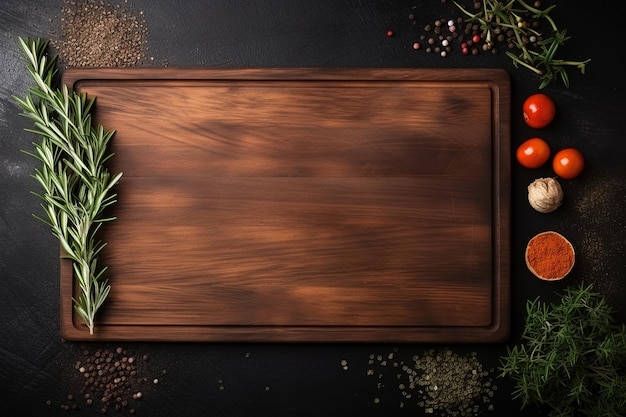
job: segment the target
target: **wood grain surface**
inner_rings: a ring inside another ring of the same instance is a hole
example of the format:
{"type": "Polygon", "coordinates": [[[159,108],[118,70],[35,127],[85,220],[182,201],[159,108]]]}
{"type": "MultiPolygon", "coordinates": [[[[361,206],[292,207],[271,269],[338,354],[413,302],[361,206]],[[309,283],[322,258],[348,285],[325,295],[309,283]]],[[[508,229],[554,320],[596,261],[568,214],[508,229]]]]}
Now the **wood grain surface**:
{"type": "Polygon", "coordinates": [[[486,69],[267,69],[134,68],[128,69],[68,69],[63,80],[69,87],[96,97],[95,120],[115,132],[110,170],[123,172],[114,213],[118,220],[105,225],[102,237],[108,244],[100,262],[107,266],[112,292],[97,320],[96,334],[91,337],[72,311],[71,298],[76,290],[69,261],[62,260],[61,279],[62,336],[69,340],[353,342],[498,342],[509,337],[509,282],[510,86],[505,71],[486,69]]]}

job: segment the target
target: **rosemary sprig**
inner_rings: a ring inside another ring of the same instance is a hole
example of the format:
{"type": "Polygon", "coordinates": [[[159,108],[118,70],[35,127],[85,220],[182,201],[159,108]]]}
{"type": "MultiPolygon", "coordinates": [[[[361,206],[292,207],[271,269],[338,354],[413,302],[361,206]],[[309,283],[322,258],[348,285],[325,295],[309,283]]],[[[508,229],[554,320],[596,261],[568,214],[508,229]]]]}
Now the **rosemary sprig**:
{"type": "Polygon", "coordinates": [[[550,13],[557,5],[553,5],[543,10],[529,5],[523,0],[509,0],[505,2],[497,0],[483,0],[483,9],[475,13],[471,13],[456,1],[453,2],[467,17],[466,21],[479,24],[481,30],[485,35],[485,42],[490,48],[494,44],[494,32],[500,29],[513,31],[514,36],[509,40],[517,53],[506,51],[506,55],[511,58],[515,67],[523,67],[537,74],[541,80],[539,88],[544,88],[554,80],[560,78],[565,86],[570,87],[567,67],[577,67],[584,75],[586,64],[590,63],[590,59],[579,61],[565,60],[557,58],[557,51],[570,39],[565,29],[559,30],[550,13]],[[536,21],[544,21],[549,27],[550,34],[536,43],[537,47],[532,47],[529,39],[542,37],[541,33],[528,25],[527,15],[536,21]]]}
{"type": "Polygon", "coordinates": [[[523,407],[529,404],[549,406],[551,417],[576,416],[626,416],[626,325],[615,322],[610,308],[602,297],[589,286],[581,284],[579,288],[567,288],[561,296],[560,303],[548,304],[535,300],[527,302],[525,327],[522,335],[523,343],[507,349],[507,355],[501,358],[500,377],[508,377],[515,383],[512,396],[522,400],[523,407]]]}
{"type": "Polygon", "coordinates": [[[115,131],[107,131],[100,125],[93,127],[90,112],[96,98],[87,99],[86,94],[69,91],[67,87],[57,88],[53,87],[56,70],[56,57],[51,58],[45,53],[49,42],[43,39],[24,39],[20,37],[19,44],[25,56],[29,72],[37,85],[30,87],[25,98],[14,98],[23,111],[21,115],[31,120],[36,128],[25,130],[41,137],[40,143],[34,143],[35,152],[23,151],[43,163],[32,175],[44,189],[42,194],[32,192],[41,199],[46,217],[34,216],[49,226],[62,245],[64,257],[72,260],[74,275],[80,287],[80,295],[72,300],[75,310],[93,335],[95,316],[110,292],[110,285],[104,275],[106,268],[98,266],[98,257],[106,244],[96,237],[103,222],[114,220],[114,217],[104,217],[104,210],[116,202],[116,194],[111,190],[120,180],[122,173],[112,176],[104,164],[112,155],[106,149],[115,131]]]}

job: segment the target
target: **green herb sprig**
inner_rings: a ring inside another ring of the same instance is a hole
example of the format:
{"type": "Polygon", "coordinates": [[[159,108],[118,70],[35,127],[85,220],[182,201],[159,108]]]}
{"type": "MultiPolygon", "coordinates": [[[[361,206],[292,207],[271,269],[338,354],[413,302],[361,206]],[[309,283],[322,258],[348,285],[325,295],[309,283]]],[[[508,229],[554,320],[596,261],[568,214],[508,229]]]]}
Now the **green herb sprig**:
{"type": "Polygon", "coordinates": [[[501,358],[500,377],[509,377],[514,383],[513,398],[521,399],[524,407],[529,404],[549,406],[551,417],[578,416],[626,416],[626,325],[615,322],[610,308],[603,297],[593,291],[592,285],[579,287],[566,289],[559,303],[549,305],[538,300],[528,301],[526,308],[527,316],[521,344],[507,349],[507,355],[501,358]]]}
{"type": "Polygon", "coordinates": [[[74,309],[93,335],[96,314],[110,292],[110,285],[104,275],[107,268],[98,266],[98,257],[106,244],[96,237],[102,223],[116,219],[104,216],[105,209],[116,202],[116,194],[111,191],[123,174],[112,175],[104,165],[113,155],[106,150],[115,131],[107,131],[99,124],[96,128],[92,124],[91,111],[95,98],[88,99],[86,94],[69,91],[66,85],[59,89],[53,86],[56,69],[56,57],[49,58],[46,52],[49,41],[42,39],[24,39],[20,37],[19,44],[25,56],[28,69],[37,85],[30,88],[25,98],[14,98],[23,111],[21,115],[34,122],[35,128],[26,130],[40,136],[41,141],[34,144],[35,152],[25,151],[43,164],[32,175],[43,188],[43,194],[35,193],[42,201],[46,217],[34,216],[51,227],[53,234],[61,243],[65,257],[72,260],[74,276],[80,286],[80,296],[73,298],[74,309]]]}
{"type": "Polygon", "coordinates": [[[482,32],[485,33],[485,41],[488,46],[492,46],[495,39],[494,33],[499,30],[512,31],[515,35],[509,40],[513,45],[516,53],[507,50],[506,55],[511,58],[515,67],[521,66],[530,70],[540,76],[540,89],[544,88],[554,80],[560,78],[566,87],[570,86],[567,68],[576,67],[584,74],[586,66],[591,59],[580,61],[565,60],[557,58],[557,50],[570,39],[565,29],[560,31],[550,13],[557,5],[553,5],[543,10],[532,6],[521,0],[509,0],[505,2],[494,0],[483,0],[483,9],[475,13],[471,13],[456,1],[453,3],[468,17],[466,21],[479,24],[482,32]],[[530,26],[525,16],[529,16],[533,19],[542,21],[548,25],[550,32],[549,36],[537,42],[538,47],[531,47],[529,40],[534,37],[541,38],[542,34],[530,26]]]}

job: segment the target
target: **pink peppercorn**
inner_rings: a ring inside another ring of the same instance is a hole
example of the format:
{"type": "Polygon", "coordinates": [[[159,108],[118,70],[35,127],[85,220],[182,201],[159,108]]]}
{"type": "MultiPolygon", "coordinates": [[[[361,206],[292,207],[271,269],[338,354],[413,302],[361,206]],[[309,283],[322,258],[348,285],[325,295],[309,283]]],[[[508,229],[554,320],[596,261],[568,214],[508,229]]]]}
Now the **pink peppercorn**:
{"type": "Polygon", "coordinates": [[[388,37],[393,37],[394,35],[394,31],[392,30],[387,30],[386,35],[388,37]]]}
{"type": "Polygon", "coordinates": [[[420,44],[418,42],[414,42],[412,46],[414,50],[418,50],[420,48],[420,44]]]}
{"type": "Polygon", "coordinates": [[[477,43],[481,41],[481,39],[480,35],[477,34],[472,37],[472,41],[475,43],[477,43]]]}

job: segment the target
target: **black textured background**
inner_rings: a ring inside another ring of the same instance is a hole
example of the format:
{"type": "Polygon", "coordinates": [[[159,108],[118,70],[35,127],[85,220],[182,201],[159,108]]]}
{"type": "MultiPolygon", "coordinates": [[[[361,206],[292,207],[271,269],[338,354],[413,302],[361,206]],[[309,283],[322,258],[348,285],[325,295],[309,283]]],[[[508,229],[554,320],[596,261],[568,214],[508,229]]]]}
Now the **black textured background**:
{"type": "MultiPolygon", "coordinates": [[[[512,162],[512,336],[508,346],[519,341],[526,300],[538,297],[549,300],[566,286],[592,282],[615,309],[618,321],[625,322],[626,267],[625,244],[626,160],[623,68],[618,62],[621,55],[626,3],[619,0],[542,2],[559,4],[553,14],[559,26],[567,28],[572,38],[559,56],[574,59],[592,58],[585,75],[570,70],[571,88],[555,83],[544,90],[557,102],[557,119],[542,133],[554,147],[576,146],[585,154],[587,166],[580,178],[563,182],[565,204],[549,216],[535,212],[526,202],[526,186],[535,178],[552,175],[548,167],[529,171],[512,162]],[[523,263],[524,244],[536,233],[550,229],[559,231],[571,240],[578,252],[576,268],[566,280],[558,283],[541,282],[532,276],[523,263]]],[[[459,15],[450,2],[410,0],[249,0],[165,1],[135,0],[125,5],[144,12],[149,31],[147,65],[241,67],[493,67],[508,69],[512,80],[512,149],[536,133],[523,124],[520,107],[525,97],[537,91],[538,79],[526,70],[516,69],[503,54],[466,57],[457,50],[445,58],[410,49],[416,31],[406,16],[413,11],[420,23],[459,15]],[[391,39],[385,36],[387,28],[397,32],[391,39]]],[[[0,411],[7,416],[101,415],[98,407],[87,408],[78,400],[80,412],[63,411],[69,392],[78,396],[82,382],[73,367],[86,346],[61,340],[59,333],[59,274],[58,243],[47,228],[31,215],[39,211],[39,201],[30,193],[37,185],[30,175],[38,164],[23,152],[36,138],[22,130],[30,124],[20,116],[11,95],[23,96],[31,81],[18,51],[17,37],[46,37],[59,28],[61,0],[39,1],[1,0],[0,11],[0,411]]],[[[380,367],[372,377],[367,375],[369,355],[394,353],[394,359],[410,361],[412,356],[440,346],[368,344],[180,344],[123,343],[124,349],[152,357],[141,373],[160,382],[150,386],[136,410],[136,416],[299,416],[344,415],[375,416],[424,415],[416,401],[402,400],[393,369],[380,367]]],[[[499,389],[492,401],[496,409],[483,415],[535,416],[538,412],[532,406],[520,412],[520,403],[511,399],[507,380],[496,380],[499,389]]],[[[460,355],[475,350],[486,368],[496,367],[508,344],[449,346],[460,355]]],[[[115,344],[87,344],[90,349],[119,346],[115,344]]]]}

